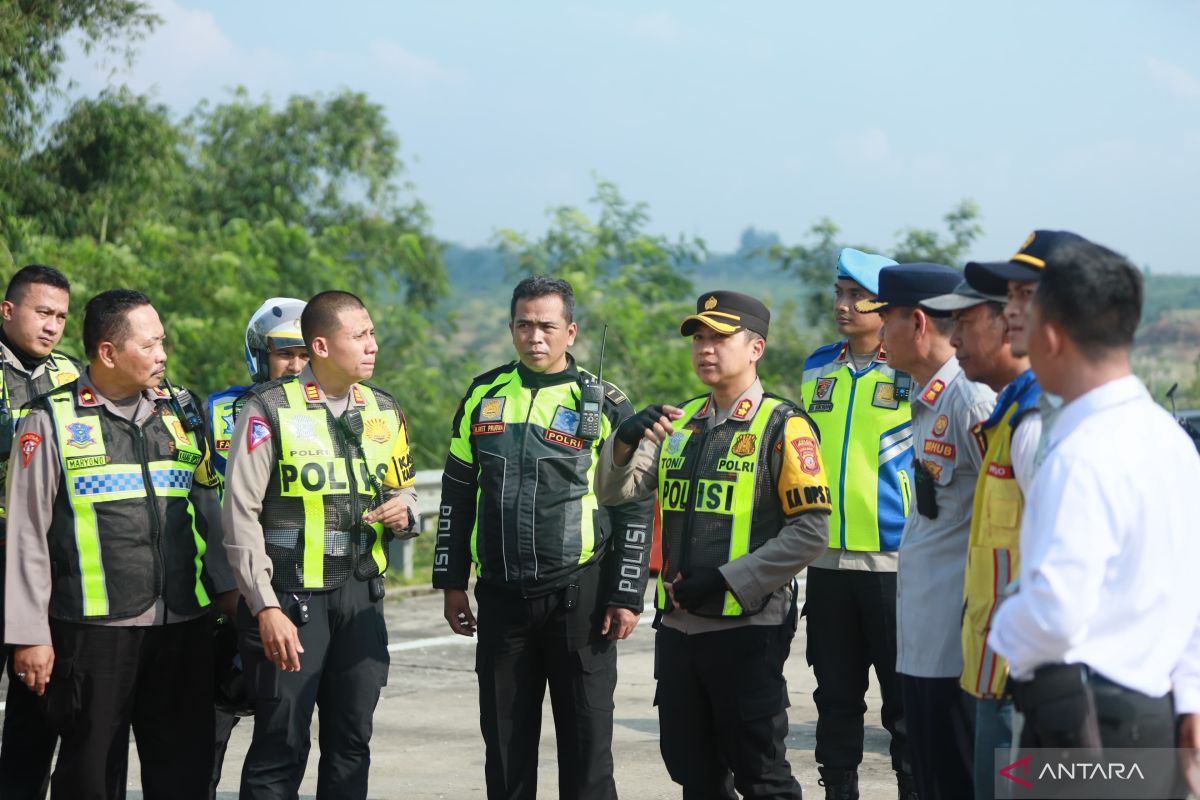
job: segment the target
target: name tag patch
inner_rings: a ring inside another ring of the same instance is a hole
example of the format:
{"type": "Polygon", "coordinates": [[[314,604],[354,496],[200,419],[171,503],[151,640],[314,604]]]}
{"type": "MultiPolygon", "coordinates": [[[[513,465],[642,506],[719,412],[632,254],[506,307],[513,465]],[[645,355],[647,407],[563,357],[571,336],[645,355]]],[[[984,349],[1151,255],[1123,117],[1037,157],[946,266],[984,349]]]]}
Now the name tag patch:
{"type": "Polygon", "coordinates": [[[934,455],[952,460],[956,457],[956,447],[951,443],[929,439],[925,441],[924,448],[924,453],[930,455],[934,455]]]}

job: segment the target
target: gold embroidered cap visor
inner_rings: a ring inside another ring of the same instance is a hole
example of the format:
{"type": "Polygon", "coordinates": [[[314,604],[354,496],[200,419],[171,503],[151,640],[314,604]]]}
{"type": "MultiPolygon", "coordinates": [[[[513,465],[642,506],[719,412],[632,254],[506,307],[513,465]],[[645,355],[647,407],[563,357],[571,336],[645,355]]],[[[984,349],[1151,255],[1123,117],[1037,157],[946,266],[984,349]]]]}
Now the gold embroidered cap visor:
{"type": "Polygon", "coordinates": [[[704,293],[697,300],[696,313],[688,316],[681,323],[680,330],[681,336],[690,336],[694,334],[698,326],[702,324],[722,334],[731,334],[739,330],[746,329],[766,338],[769,326],[770,312],[762,302],[748,295],[729,291],[719,290],[704,293]]]}

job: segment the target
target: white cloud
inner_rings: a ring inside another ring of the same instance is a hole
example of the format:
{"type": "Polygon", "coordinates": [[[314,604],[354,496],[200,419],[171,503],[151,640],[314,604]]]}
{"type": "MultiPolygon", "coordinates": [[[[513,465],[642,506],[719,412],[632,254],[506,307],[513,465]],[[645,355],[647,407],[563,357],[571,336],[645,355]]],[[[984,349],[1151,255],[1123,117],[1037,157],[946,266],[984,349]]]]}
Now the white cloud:
{"type": "Polygon", "coordinates": [[[1153,81],[1163,86],[1178,97],[1191,100],[1200,99],[1200,79],[1181,67],[1154,57],[1148,57],[1146,63],[1147,72],[1153,81]]]}
{"type": "Polygon", "coordinates": [[[675,44],[683,38],[683,28],[674,17],[666,13],[651,14],[641,15],[634,20],[631,31],[635,37],[657,44],[675,44]]]}
{"type": "Polygon", "coordinates": [[[139,93],[149,93],[181,110],[214,93],[217,88],[246,84],[253,94],[279,86],[292,69],[288,59],[268,48],[238,49],[210,12],[188,8],[176,0],[150,0],[150,8],[163,21],[146,39],[135,44],[133,64],[129,65],[110,56],[84,54],[80,46],[70,47],[64,71],[88,95],[109,86],[122,84],[139,93]]]}
{"type": "Polygon", "coordinates": [[[386,70],[396,73],[395,77],[407,82],[423,86],[456,80],[460,77],[454,72],[444,67],[434,60],[414,53],[394,42],[385,40],[376,40],[368,46],[368,56],[374,68],[386,70]]]}

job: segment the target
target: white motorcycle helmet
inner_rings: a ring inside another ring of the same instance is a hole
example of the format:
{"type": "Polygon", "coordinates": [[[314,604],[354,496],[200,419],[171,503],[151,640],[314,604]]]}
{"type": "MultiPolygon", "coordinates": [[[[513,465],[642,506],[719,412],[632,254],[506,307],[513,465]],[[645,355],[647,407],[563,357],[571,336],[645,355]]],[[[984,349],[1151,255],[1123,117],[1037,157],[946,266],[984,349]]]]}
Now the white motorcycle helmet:
{"type": "Polygon", "coordinates": [[[306,303],[296,298],[277,297],[267,300],[251,317],[245,333],[245,358],[253,382],[258,383],[268,380],[268,352],[291,347],[304,347],[300,319],[306,303]]]}

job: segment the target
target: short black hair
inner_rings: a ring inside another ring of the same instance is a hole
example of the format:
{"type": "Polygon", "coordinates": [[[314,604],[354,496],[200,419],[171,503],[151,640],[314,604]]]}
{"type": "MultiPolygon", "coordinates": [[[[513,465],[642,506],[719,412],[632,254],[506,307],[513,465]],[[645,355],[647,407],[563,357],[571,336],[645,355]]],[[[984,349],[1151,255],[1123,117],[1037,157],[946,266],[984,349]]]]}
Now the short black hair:
{"type": "Polygon", "coordinates": [[[1132,346],[1143,307],[1143,275],[1127,257],[1087,240],[1064,244],[1048,255],[1042,277],[1034,296],[1044,321],[1051,321],[1061,326],[1086,357],[1093,360],[1102,358],[1112,351],[1128,349],[1132,346]]]}
{"type": "Polygon", "coordinates": [[[562,301],[565,320],[568,324],[573,322],[575,303],[573,290],[570,284],[565,280],[541,276],[533,276],[520,281],[514,288],[510,305],[510,321],[515,319],[515,308],[519,300],[535,299],[553,294],[559,296],[562,301]]]}
{"type": "Polygon", "coordinates": [[[47,285],[68,292],[70,291],[70,282],[63,273],[56,268],[40,264],[29,264],[24,266],[13,275],[8,284],[4,299],[14,303],[19,303],[24,297],[30,286],[37,284],[47,285]]]}
{"type": "Polygon", "coordinates": [[[318,337],[326,337],[337,331],[340,324],[340,315],[342,311],[366,310],[365,305],[361,299],[352,293],[340,290],[329,290],[314,295],[307,303],[301,315],[301,332],[306,346],[311,347],[313,340],[318,337]]]}
{"type": "Polygon", "coordinates": [[[83,342],[86,355],[89,359],[97,356],[99,344],[107,341],[119,346],[128,338],[130,331],[128,320],[128,313],[135,308],[151,304],[149,297],[140,291],[129,289],[113,289],[101,293],[90,299],[86,305],[83,324],[83,342]]]}

